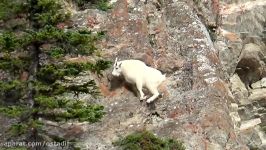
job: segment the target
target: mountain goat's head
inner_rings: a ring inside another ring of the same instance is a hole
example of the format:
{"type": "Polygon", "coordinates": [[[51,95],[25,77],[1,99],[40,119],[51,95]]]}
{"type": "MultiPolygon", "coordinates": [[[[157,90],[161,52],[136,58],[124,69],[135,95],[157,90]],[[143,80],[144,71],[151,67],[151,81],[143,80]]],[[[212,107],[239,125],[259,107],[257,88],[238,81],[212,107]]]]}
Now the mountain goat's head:
{"type": "Polygon", "coordinates": [[[118,59],[116,57],[114,65],[114,70],[113,68],[112,74],[113,76],[117,76],[117,77],[121,75],[122,71],[121,67],[122,63],[123,62],[117,62],[118,59]]]}

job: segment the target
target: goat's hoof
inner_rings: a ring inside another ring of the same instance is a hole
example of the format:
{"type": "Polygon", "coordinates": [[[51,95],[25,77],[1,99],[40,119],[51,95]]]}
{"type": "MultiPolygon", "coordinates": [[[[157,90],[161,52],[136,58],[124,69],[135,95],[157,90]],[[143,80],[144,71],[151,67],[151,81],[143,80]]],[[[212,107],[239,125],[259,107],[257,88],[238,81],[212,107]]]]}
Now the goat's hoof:
{"type": "Polygon", "coordinates": [[[148,103],[148,104],[154,101],[152,100],[147,100],[146,103],[148,103]]]}
{"type": "Polygon", "coordinates": [[[146,98],[148,97],[146,96],[142,97],[141,96],[140,101],[147,99],[146,98]]]}

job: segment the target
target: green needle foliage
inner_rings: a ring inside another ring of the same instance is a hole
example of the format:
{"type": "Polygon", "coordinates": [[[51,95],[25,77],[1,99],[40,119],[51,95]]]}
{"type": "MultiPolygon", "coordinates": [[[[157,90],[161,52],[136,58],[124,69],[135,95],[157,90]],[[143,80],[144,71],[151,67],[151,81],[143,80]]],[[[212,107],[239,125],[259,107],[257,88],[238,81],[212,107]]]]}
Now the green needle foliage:
{"type": "Polygon", "coordinates": [[[1,0],[0,5],[0,20],[4,20],[5,21],[18,15],[19,14],[23,13],[24,12],[26,7],[25,6],[23,2],[25,1],[17,0],[11,0],[13,1],[7,0],[1,0]]]}
{"type": "Polygon", "coordinates": [[[1,106],[0,108],[0,112],[6,114],[8,116],[13,117],[17,117],[22,116],[20,115],[26,111],[26,108],[21,106],[9,106],[5,107],[1,106]]]}
{"type": "Polygon", "coordinates": [[[24,57],[18,58],[13,58],[10,56],[5,56],[1,58],[0,59],[0,69],[4,70],[8,70],[11,73],[19,73],[24,70],[25,70],[29,67],[30,63],[30,58],[22,58],[24,57]]]}
{"type": "MultiPolygon", "coordinates": [[[[104,36],[104,32],[94,33],[85,29],[63,29],[58,27],[58,24],[64,24],[70,17],[70,13],[64,11],[62,1],[54,0],[0,0],[0,70],[8,74],[0,83],[0,113],[12,118],[13,117],[19,119],[18,123],[11,126],[10,131],[14,136],[19,136],[25,134],[29,134],[33,130],[36,137],[35,133],[45,134],[42,128],[44,124],[40,120],[43,118],[53,121],[70,121],[72,120],[85,121],[92,123],[99,121],[104,115],[103,106],[97,104],[87,103],[78,99],[79,93],[89,94],[96,98],[99,94],[99,90],[94,80],[89,80],[85,82],[77,84],[68,82],[65,77],[73,77],[78,76],[82,72],[94,73],[102,76],[102,71],[110,67],[111,62],[100,59],[95,63],[87,62],[71,62],[67,60],[65,56],[72,57],[76,57],[81,55],[86,56],[92,55],[98,51],[95,43],[104,36]],[[77,99],[65,98],[66,93],[73,93],[77,99]],[[45,56],[45,64],[43,61],[42,56],[45,56]]],[[[106,0],[102,0],[95,3],[101,8],[108,7],[106,0]]],[[[85,1],[78,1],[78,5],[85,5],[85,1]]]]}
{"type": "Polygon", "coordinates": [[[19,45],[20,44],[14,33],[10,32],[9,32],[2,33],[2,36],[0,36],[0,42],[1,48],[1,52],[6,51],[12,51],[16,49],[19,45]]]}
{"type": "Polygon", "coordinates": [[[26,133],[27,132],[27,128],[28,128],[26,124],[22,123],[24,124],[20,123],[18,124],[13,124],[10,129],[11,133],[11,134],[16,135],[21,135],[26,133]]]}
{"type": "Polygon", "coordinates": [[[32,17],[33,21],[37,23],[40,26],[51,25],[55,25],[60,22],[62,22],[70,17],[70,14],[66,13],[62,10],[62,7],[59,1],[51,0],[38,0],[36,1],[31,1],[31,3],[30,7],[34,15],[32,15],[32,17]]]}
{"type": "Polygon", "coordinates": [[[113,8],[108,4],[108,0],[100,0],[95,4],[97,4],[97,8],[104,11],[108,11],[106,10],[113,8]]]}
{"type": "Polygon", "coordinates": [[[80,9],[84,9],[90,6],[95,7],[100,10],[104,11],[108,11],[107,10],[112,8],[108,2],[110,0],[73,0],[77,5],[80,9]]]}
{"type": "Polygon", "coordinates": [[[117,141],[113,143],[115,146],[119,146],[120,147],[124,150],[185,150],[185,148],[182,142],[171,139],[162,139],[156,136],[150,132],[146,131],[139,131],[141,132],[136,132],[129,135],[124,138],[117,141]]]}
{"type": "MultiPolygon", "coordinates": [[[[18,80],[12,80],[10,81],[0,81],[0,109],[1,107],[1,103],[2,105],[4,101],[7,102],[11,102],[9,101],[16,102],[26,93],[25,86],[26,88],[26,83],[18,80]]],[[[0,111],[1,113],[1,109],[0,111]]]]}

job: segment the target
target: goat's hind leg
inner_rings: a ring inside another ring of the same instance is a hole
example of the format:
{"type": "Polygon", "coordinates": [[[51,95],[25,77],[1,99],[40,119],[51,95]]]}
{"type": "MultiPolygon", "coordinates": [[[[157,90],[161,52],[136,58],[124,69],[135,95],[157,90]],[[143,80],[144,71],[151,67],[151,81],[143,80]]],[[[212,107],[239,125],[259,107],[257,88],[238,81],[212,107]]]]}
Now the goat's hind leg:
{"type": "Polygon", "coordinates": [[[140,100],[142,100],[146,99],[146,95],[145,97],[144,94],[142,90],[142,86],[143,86],[141,81],[137,81],[136,84],[137,89],[139,92],[140,96],[140,100]]]}
{"type": "Polygon", "coordinates": [[[146,102],[149,103],[153,102],[159,95],[159,93],[156,86],[153,86],[151,85],[147,87],[152,94],[154,95],[150,97],[146,102]]]}

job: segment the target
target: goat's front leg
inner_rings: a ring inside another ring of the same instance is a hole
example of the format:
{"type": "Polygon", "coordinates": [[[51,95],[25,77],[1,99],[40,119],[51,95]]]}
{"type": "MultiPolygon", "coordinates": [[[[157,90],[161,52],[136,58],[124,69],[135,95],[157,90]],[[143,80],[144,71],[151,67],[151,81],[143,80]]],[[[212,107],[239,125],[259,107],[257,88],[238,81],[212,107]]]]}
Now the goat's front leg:
{"type": "Polygon", "coordinates": [[[137,89],[139,92],[140,96],[140,100],[142,100],[146,99],[146,95],[145,97],[144,94],[142,90],[142,86],[143,86],[141,81],[137,81],[136,84],[137,89]]]}

